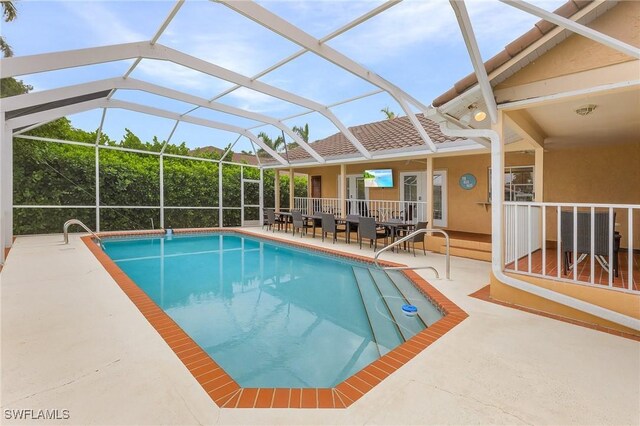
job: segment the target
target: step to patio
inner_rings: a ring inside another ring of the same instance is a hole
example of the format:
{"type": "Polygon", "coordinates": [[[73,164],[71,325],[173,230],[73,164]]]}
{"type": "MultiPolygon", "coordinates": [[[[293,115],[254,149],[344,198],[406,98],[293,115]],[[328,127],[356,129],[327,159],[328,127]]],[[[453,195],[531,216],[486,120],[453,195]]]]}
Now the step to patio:
{"type": "MultiPolygon", "coordinates": [[[[467,234],[465,232],[463,237],[458,237],[456,231],[450,231],[450,254],[454,256],[467,258],[486,261],[491,261],[491,242],[486,240],[491,237],[485,235],[467,234]]],[[[427,250],[433,251],[439,253],[446,254],[445,238],[440,235],[427,236],[427,250]]]]}
{"type": "MultiPolygon", "coordinates": [[[[451,245],[450,248],[450,255],[453,256],[468,258],[478,260],[487,261],[491,261],[491,250],[473,249],[451,245]]],[[[441,245],[439,252],[445,255],[446,251],[446,245],[441,245]]]]}

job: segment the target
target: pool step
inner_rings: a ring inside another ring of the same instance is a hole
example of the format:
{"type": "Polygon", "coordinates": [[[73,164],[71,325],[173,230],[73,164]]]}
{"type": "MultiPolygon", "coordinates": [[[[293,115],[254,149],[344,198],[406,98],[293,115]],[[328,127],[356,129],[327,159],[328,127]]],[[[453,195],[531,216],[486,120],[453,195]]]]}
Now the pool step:
{"type": "Polygon", "coordinates": [[[390,270],[386,272],[395,285],[410,303],[418,308],[418,315],[427,327],[430,326],[437,321],[442,318],[442,313],[431,303],[425,297],[405,276],[402,272],[390,270]]]}
{"type": "Polygon", "coordinates": [[[390,312],[392,318],[399,327],[404,339],[408,340],[415,335],[427,327],[419,316],[410,317],[405,315],[402,310],[402,305],[410,303],[398,288],[384,270],[374,269],[368,269],[371,275],[390,312]]]}
{"type": "Polygon", "coordinates": [[[405,341],[397,324],[388,319],[392,317],[390,312],[368,269],[354,266],[352,269],[358,286],[374,337],[376,341],[381,355],[385,354],[405,341]]]}

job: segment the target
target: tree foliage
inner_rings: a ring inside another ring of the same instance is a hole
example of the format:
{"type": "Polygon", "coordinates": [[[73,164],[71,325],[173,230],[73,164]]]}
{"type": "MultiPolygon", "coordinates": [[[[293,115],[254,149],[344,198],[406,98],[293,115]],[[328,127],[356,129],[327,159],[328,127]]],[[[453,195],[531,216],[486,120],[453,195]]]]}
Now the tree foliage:
{"type": "MultiPolygon", "coordinates": [[[[2,13],[4,22],[9,22],[14,20],[17,16],[17,10],[13,2],[14,1],[3,0],[0,1],[0,5],[2,9],[2,13]]],[[[4,57],[9,57],[13,56],[13,51],[11,47],[3,36],[0,36],[0,50],[4,57]]]]}
{"type": "Polygon", "coordinates": [[[392,119],[396,118],[396,116],[395,112],[391,111],[389,107],[389,106],[386,107],[380,110],[384,115],[385,115],[386,119],[392,119]]]}
{"type": "MultiPolygon", "coordinates": [[[[77,145],[54,143],[16,138],[14,142],[14,201],[16,205],[94,206],[96,202],[96,150],[99,164],[100,220],[101,230],[146,229],[160,225],[160,159],[158,155],[128,152],[77,145]],[[134,206],[159,208],[110,208],[114,206],[134,206]]],[[[219,175],[218,164],[206,159],[215,159],[221,154],[214,152],[201,152],[198,159],[163,157],[165,221],[166,228],[218,226],[218,209],[185,209],[177,207],[219,207],[218,183],[219,175]]],[[[52,209],[16,208],[14,216],[14,233],[21,234],[60,232],[63,222],[75,216],[92,228],[96,227],[96,208],[52,209]]],[[[224,220],[224,226],[239,226],[241,217],[241,165],[222,164],[224,220]]],[[[55,139],[95,144],[97,131],[89,132],[75,128],[67,118],[61,118],[30,131],[30,135],[55,139]]],[[[113,141],[104,132],[100,136],[100,145],[127,148],[158,153],[166,142],[154,137],[151,142],[143,141],[127,128],[121,140],[113,141]]],[[[265,206],[274,206],[274,171],[265,170],[263,191],[265,206]]],[[[259,188],[257,184],[246,183],[244,190],[246,204],[259,204],[259,188]]],[[[179,144],[167,144],[164,153],[187,155],[190,151],[184,142],[179,144]]],[[[288,206],[289,189],[288,178],[284,175],[281,179],[281,205],[288,206]]],[[[306,179],[296,177],[296,195],[306,196],[306,179]]],[[[259,179],[259,169],[244,167],[244,179],[259,179]]],[[[245,220],[258,220],[259,210],[255,208],[245,208],[245,220]]]]}

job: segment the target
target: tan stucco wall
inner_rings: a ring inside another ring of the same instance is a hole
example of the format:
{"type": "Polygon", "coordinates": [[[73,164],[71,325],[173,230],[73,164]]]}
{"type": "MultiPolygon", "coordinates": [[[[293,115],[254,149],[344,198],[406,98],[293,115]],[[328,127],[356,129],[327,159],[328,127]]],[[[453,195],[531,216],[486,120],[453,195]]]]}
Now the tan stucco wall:
{"type": "MultiPolygon", "coordinates": [[[[586,302],[591,303],[634,318],[640,318],[640,295],[608,290],[607,289],[542,279],[511,274],[507,274],[517,279],[529,282],[536,285],[586,302]]],[[[583,312],[506,285],[491,274],[491,281],[490,294],[493,299],[538,310],[544,312],[593,324],[597,324],[605,327],[638,335],[639,332],[583,312]]]]}
{"type": "MultiPolygon", "coordinates": [[[[611,144],[604,146],[593,146],[558,149],[547,152],[544,159],[544,201],[548,202],[624,204],[640,204],[640,140],[631,142],[611,144]]],[[[620,225],[616,229],[622,234],[621,247],[627,247],[628,229],[627,210],[617,210],[616,222],[620,225]]],[[[547,240],[556,241],[556,221],[555,210],[547,212],[547,240]]],[[[640,240],[640,211],[634,213],[634,246],[638,249],[640,240]]]]}
{"type": "MultiPolygon", "coordinates": [[[[563,42],[503,82],[496,86],[496,90],[589,70],[629,61],[633,61],[634,59],[620,52],[579,35],[571,35],[563,42]]],[[[640,47],[640,1],[622,1],[602,16],[591,22],[588,26],[596,30],[632,45],[640,47]]]]}
{"type": "MultiPolygon", "coordinates": [[[[452,157],[443,157],[434,159],[434,170],[447,170],[448,200],[447,229],[459,231],[487,234],[491,233],[491,207],[480,204],[488,201],[490,155],[486,154],[477,155],[452,157]],[[477,180],[477,186],[470,190],[462,189],[459,184],[460,177],[467,173],[473,174],[477,180]]],[[[533,166],[534,162],[533,155],[517,153],[506,153],[505,158],[505,166],[521,166],[528,165],[533,166]]]]}

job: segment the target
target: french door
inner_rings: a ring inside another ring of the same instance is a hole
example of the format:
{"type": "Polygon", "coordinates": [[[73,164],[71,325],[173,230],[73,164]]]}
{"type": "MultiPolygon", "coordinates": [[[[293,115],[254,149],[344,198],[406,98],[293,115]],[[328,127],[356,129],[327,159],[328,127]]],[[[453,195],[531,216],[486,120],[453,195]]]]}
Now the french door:
{"type": "Polygon", "coordinates": [[[445,170],[433,171],[433,226],[446,227],[447,223],[447,173],[445,170]]]}
{"type": "Polygon", "coordinates": [[[427,219],[426,204],[425,172],[402,172],[400,175],[400,199],[403,205],[402,212],[404,220],[413,222],[424,221],[427,219]]]}

